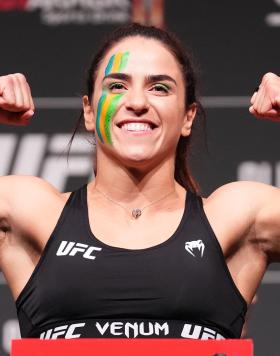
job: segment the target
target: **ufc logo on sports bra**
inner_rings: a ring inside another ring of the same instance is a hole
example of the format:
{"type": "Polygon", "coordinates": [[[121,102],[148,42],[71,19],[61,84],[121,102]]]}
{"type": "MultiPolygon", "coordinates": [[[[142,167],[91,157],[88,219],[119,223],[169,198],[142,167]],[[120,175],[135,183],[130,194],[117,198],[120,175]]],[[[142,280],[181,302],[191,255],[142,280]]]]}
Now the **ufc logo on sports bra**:
{"type": "Polygon", "coordinates": [[[87,259],[93,260],[97,257],[92,253],[97,252],[102,250],[102,248],[90,246],[86,244],[73,242],[69,241],[62,241],[56,253],[57,256],[74,256],[77,254],[82,254],[82,256],[80,257],[87,259]]]}

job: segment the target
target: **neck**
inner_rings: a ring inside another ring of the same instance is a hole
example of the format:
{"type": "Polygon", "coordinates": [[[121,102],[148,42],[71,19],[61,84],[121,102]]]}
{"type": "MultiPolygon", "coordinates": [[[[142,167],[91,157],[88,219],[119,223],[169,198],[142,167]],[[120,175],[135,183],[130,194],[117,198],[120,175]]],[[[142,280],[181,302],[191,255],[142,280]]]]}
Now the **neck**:
{"type": "Polygon", "coordinates": [[[136,206],[142,206],[163,196],[173,191],[175,195],[184,194],[184,189],[175,182],[174,175],[174,161],[167,159],[162,161],[156,166],[143,169],[132,167],[125,167],[113,162],[106,161],[106,164],[101,164],[99,160],[97,160],[97,174],[95,180],[89,185],[92,190],[96,187],[112,199],[120,203],[136,206]]]}

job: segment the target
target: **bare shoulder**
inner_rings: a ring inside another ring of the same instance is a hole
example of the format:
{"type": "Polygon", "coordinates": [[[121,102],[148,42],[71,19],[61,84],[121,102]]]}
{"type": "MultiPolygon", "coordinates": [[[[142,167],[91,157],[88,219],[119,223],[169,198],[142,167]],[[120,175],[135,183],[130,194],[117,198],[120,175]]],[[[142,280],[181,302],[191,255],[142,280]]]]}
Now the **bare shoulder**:
{"type": "Polygon", "coordinates": [[[9,176],[0,177],[0,199],[3,197],[9,200],[17,199],[22,197],[27,196],[31,199],[35,197],[39,194],[50,195],[62,195],[56,188],[46,181],[38,177],[32,176],[9,175],[9,176]]]}
{"type": "Polygon", "coordinates": [[[220,187],[213,192],[208,198],[204,199],[205,205],[209,204],[218,205],[222,203],[233,207],[234,209],[235,204],[239,204],[239,209],[253,210],[259,208],[259,205],[273,198],[275,195],[278,196],[280,195],[280,191],[278,188],[262,183],[258,182],[246,181],[239,181],[226,184],[220,187]]]}
{"type": "Polygon", "coordinates": [[[48,187],[52,189],[55,189],[51,184],[39,177],[26,175],[6,175],[8,176],[4,176],[0,177],[1,186],[3,184],[26,185],[31,185],[35,184],[37,186],[45,186],[45,188],[48,187]]]}
{"type": "Polygon", "coordinates": [[[249,232],[255,230],[260,220],[260,216],[264,216],[263,211],[268,209],[274,202],[278,202],[278,207],[280,204],[280,189],[258,182],[242,181],[239,182],[233,182],[222,186],[213,192],[208,198],[204,199],[204,209],[212,225],[216,230],[218,235],[225,234],[229,234],[232,239],[244,238],[246,236],[254,236],[249,232]]]}
{"type": "Polygon", "coordinates": [[[40,178],[31,176],[6,176],[0,178],[0,217],[12,221],[18,220],[20,216],[25,218],[30,214],[34,215],[47,207],[51,208],[54,204],[55,206],[60,200],[62,203],[67,199],[67,195],[61,193],[49,183],[40,178]]]}

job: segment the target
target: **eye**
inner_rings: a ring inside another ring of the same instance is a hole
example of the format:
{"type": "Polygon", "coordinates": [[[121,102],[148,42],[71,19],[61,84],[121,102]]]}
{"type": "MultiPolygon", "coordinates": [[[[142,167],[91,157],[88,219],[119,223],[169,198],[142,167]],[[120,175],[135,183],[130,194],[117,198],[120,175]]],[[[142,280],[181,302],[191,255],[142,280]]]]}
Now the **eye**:
{"type": "Polygon", "coordinates": [[[168,94],[170,90],[170,87],[168,85],[160,83],[156,83],[158,84],[154,84],[151,89],[153,91],[160,94],[168,94]]]}
{"type": "Polygon", "coordinates": [[[114,93],[115,93],[121,92],[126,89],[123,83],[119,82],[113,82],[108,85],[109,90],[114,93]]]}

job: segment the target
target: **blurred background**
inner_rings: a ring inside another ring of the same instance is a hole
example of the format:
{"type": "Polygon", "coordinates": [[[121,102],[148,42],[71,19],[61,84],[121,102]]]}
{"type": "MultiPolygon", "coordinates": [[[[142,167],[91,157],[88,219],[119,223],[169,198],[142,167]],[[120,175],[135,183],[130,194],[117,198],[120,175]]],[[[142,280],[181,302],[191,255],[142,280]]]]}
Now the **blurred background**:
{"type": "MultiPolygon", "coordinates": [[[[188,47],[192,48],[200,75],[200,94],[207,113],[206,144],[200,131],[190,159],[194,174],[200,184],[202,193],[206,196],[218,186],[234,180],[256,180],[280,187],[280,123],[258,120],[248,114],[249,99],[264,73],[270,71],[280,74],[280,0],[252,1],[239,0],[231,1],[213,0],[209,2],[198,0],[0,0],[0,75],[17,72],[25,73],[31,86],[37,108],[35,116],[29,128],[0,127],[0,174],[28,174],[42,176],[62,191],[72,190],[89,180],[92,175],[92,145],[82,132],[75,140],[67,163],[67,145],[80,111],[84,74],[91,57],[98,47],[102,38],[117,26],[134,21],[164,27],[176,33],[188,47]]],[[[253,338],[255,345],[255,356],[279,356],[280,282],[280,271],[278,265],[272,265],[266,274],[258,292],[258,303],[251,308],[248,326],[248,337],[253,338]]],[[[0,273],[0,355],[9,355],[11,338],[19,337],[15,308],[9,291],[0,273]]]]}

